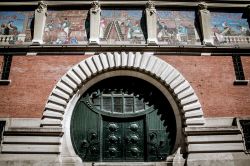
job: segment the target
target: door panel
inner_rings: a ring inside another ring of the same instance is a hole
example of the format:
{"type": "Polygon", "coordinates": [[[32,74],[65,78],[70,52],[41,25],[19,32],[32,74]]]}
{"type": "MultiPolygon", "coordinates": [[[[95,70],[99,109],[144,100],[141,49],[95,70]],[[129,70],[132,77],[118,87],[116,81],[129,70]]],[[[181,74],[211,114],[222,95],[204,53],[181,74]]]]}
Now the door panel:
{"type": "Polygon", "coordinates": [[[123,125],[121,122],[113,121],[107,121],[103,120],[103,160],[105,161],[118,160],[118,161],[122,160],[123,156],[123,151],[122,147],[123,143],[122,139],[123,137],[123,125]]]}
{"type": "Polygon", "coordinates": [[[144,125],[144,120],[143,118],[131,119],[126,119],[104,118],[103,121],[103,160],[106,161],[140,161],[144,161],[144,143],[145,145],[144,136],[144,125]]]}
{"type": "Polygon", "coordinates": [[[99,125],[99,115],[91,110],[83,101],[79,101],[79,102],[74,112],[72,116],[71,125],[71,135],[73,138],[73,146],[77,148],[77,152],[84,161],[96,161],[100,160],[100,146],[99,125]]]}
{"type": "Polygon", "coordinates": [[[159,161],[164,160],[169,153],[170,151],[170,141],[169,134],[166,130],[167,126],[164,126],[164,120],[163,122],[158,114],[157,115],[157,110],[154,111],[147,115],[147,124],[148,128],[147,139],[147,150],[148,154],[147,155],[148,161],[159,161]]]}

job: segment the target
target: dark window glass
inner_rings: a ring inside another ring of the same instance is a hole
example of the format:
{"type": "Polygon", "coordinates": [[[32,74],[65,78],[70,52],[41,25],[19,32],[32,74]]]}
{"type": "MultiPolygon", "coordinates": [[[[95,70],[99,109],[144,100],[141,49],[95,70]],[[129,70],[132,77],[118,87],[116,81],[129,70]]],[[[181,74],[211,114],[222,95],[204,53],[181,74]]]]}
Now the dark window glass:
{"type": "Polygon", "coordinates": [[[141,100],[137,98],[136,97],[135,104],[135,108],[136,106],[135,110],[138,111],[144,109],[144,103],[142,99],[141,100]]]}
{"type": "Polygon", "coordinates": [[[100,105],[101,105],[100,101],[100,97],[96,97],[98,98],[93,98],[93,102],[94,106],[98,109],[100,109],[100,105]]]}
{"type": "Polygon", "coordinates": [[[5,55],[4,58],[3,66],[2,70],[2,74],[1,79],[4,80],[8,80],[9,79],[9,75],[11,66],[12,59],[12,55],[5,55]]]}
{"type": "Polygon", "coordinates": [[[111,112],[112,108],[112,104],[111,100],[112,102],[111,97],[103,97],[103,108],[106,112],[107,111],[111,112]]]}
{"type": "Polygon", "coordinates": [[[123,101],[122,97],[114,97],[114,112],[118,112],[121,113],[122,111],[123,104],[122,99],[123,101]]]}
{"type": "Polygon", "coordinates": [[[125,104],[125,112],[133,112],[134,98],[132,97],[126,97],[124,98],[125,104]]]}
{"type": "Polygon", "coordinates": [[[241,57],[238,55],[234,55],[232,56],[234,67],[236,78],[236,80],[245,80],[245,78],[242,64],[241,57]]]}

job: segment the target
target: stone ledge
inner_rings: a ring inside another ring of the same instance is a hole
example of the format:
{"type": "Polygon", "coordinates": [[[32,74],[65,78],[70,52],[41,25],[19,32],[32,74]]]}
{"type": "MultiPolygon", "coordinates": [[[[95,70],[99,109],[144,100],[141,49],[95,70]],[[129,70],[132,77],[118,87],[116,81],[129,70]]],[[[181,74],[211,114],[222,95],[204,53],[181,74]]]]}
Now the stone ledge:
{"type": "Polygon", "coordinates": [[[233,85],[248,85],[249,80],[234,80],[233,85]]]}
{"type": "Polygon", "coordinates": [[[11,82],[11,80],[0,80],[0,85],[9,85],[11,82]]]}
{"type": "Polygon", "coordinates": [[[2,153],[19,154],[58,154],[60,153],[60,149],[59,145],[43,145],[23,144],[2,144],[2,153]]]}
{"type": "Polygon", "coordinates": [[[240,134],[236,134],[234,135],[205,135],[191,136],[187,136],[187,143],[190,144],[207,143],[230,143],[243,142],[242,135],[240,134]]]}
{"type": "Polygon", "coordinates": [[[233,143],[229,142],[231,143],[215,143],[199,144],[189,144],[188,147],[188,152],[191,153],[204,153],[208,152],[212,153],[217,152],[243,152],[244,148],[244,146],[242,142],[240,143],[233,143]]]}
{"type": "Polygon", "coordinates": [[[232,127],[234,122],[235,122],[235,119],[237,118],[233,117],[215,117],[211,118],[205,118],[206,122],[204,126],[205,127],[217,127],[215,128],[222,127],[232,127]]]}
{"type": "Polygon", "coordinates": [[[185,132],[188,136],[191,135],[213,135],[230,134],[239,134],[241,133],[239,129],[240,128],[234,127],[187,127],[185,128],[185,132]]]}
{"type": "Polygon", "coordinates": [[[20,135],[25,136],[60,136],[60,138],[63,134],[63,132],[62,128],[31,128],[21,128],[15,127],[11,127],[9,128],[4,132],[4,136],[15,136],[17,135],[22,136],[20,135]]]}
{"type": "Polygon", "coordinates": [[[55,136],[4,136],[3,139],[3,144],[27,144],[32,145],[30,144],[46,145],[44,144],[51,145],[57,145],[61,144],[61,137],[55,136]]]}

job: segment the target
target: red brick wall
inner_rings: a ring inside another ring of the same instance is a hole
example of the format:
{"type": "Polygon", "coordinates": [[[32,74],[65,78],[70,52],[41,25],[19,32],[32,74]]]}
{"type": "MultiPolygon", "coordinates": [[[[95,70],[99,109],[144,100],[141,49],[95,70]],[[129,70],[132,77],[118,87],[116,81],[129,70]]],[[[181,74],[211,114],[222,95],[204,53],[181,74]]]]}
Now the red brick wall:
{"type": "Polygon", "coordinates": [[[60,78],[63,75],[75,64],[89,56],[34,56],[30,57],[26,56],[14,56],[13,59],[11,68],[10,75],[11,84],[7,86],[0,86],[0,117],[38,117],[42,117],[42,115],[47,99],[53,88],[60,78]]]}
{"type": "MultiPolygon", "coordinates": [[[[233,83],[235,77],[232,60],[230,56],[226,57],[194,56],[158,56],[166,61],[179,70],[190,83],[194,89],[200,100],[206,117],[219,117],[246,116],[250,116],[250,85],[244,86],[234,86],[233,83]]],[[[41,117],[48,97],[55,85],[67,70],[89,56],[84,56],[36,56],[32,57],[22,56],[15,56],[14,55],[10,74],[11,84],[7,86],[0,85],[0,117],[41,117]]],[[[245,74],[246,79],[250,79],[250,57],[242,57],[245,74]]]]}
{"type": "MultiPolygon", "coordinates": [[[[212,56],[196,56],[198,57],[190,56],[158,56],[165,60],[181,72],[185,78],[189,81],[198,96],[202,106],[206,118],[207,117],[215,117],[246,116],[250,116],[250,88],[249,84],[246,86],[237,86],[233,85],[233,81],[235,80],[235,76],[232,59],[230,56],[218,57],[212,56]]],[[[244,69],[246,79],[250,80],[250,57],[242,57],[242,61],[244,69]]]]}
{"type": "MultiPolygon", "coordinates": [[[[244,70],[245,78],[246,80],[250,80],[250,57],[241,57],[242,63],[244,70]]],[[[250,112],[250,109],[249,110],[250,112]]]]}

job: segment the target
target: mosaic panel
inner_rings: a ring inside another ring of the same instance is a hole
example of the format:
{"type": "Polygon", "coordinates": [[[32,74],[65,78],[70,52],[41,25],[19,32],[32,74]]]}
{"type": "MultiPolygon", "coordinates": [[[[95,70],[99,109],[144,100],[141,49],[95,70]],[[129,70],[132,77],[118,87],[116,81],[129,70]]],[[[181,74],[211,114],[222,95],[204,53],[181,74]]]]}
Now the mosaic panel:
{"type": "Polygon", "coordinates": [[[142,18],[143,16],[142,10],[102,10],[101,14],[100,29],[100,39],[101,43],[106,44],[143,44],[145,43],[145,39],[143,30],[145,29],[145,23],[142,18]]]}
{"type": "Polygon", "coordinates": [[[195,27],[195,12],[193,11],[187,11],[167,10],[169,11],[163,10],[158,10],[157,13],[157,37],[160,44],[175,45],[190,45],[201,44],[199,36],[195,27]]]}
{"type": "Polygon", "coordinates": [[[31,33],[32,21],[34,17],[34,12],[28,11],[4,11],[0,12],[0,22],[1,26],[0,37],[0,45],[4,45],[15,44],[20,45],[18,44],[23,44],[28,43],[32,41],[31,33]]]}
{"type": "Polygon", "coordinates": [[[215,12],[211,12],[211,26],[213,34],[214,42],[217,45],[226,45],[245,44],[249,44],[249,37],[250,33],[248,24],[247,19],[242,18],[242,13],[229,13],[215,12]]]}
{"type": "Polygon", "coordinates": [[[88,22],[86,22],[88,11],[86,10],[65,10],[63,11],[48,11],[48,15],[46,20],[46,24],[44,30],[44,42],[47,44],[86,44],[88,40],[87,38],[87,34],[86,29],[90,28],[89,27],[88,22]]]}

